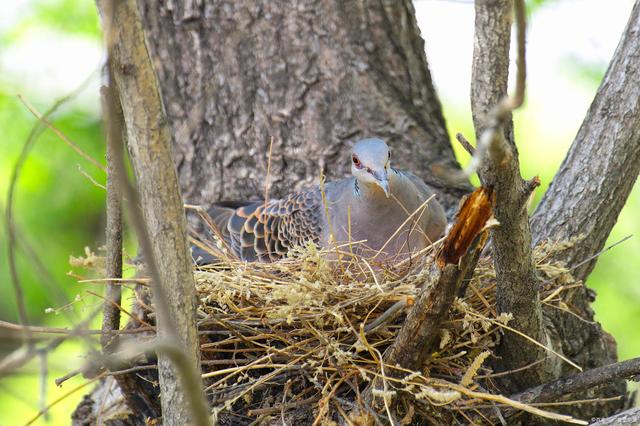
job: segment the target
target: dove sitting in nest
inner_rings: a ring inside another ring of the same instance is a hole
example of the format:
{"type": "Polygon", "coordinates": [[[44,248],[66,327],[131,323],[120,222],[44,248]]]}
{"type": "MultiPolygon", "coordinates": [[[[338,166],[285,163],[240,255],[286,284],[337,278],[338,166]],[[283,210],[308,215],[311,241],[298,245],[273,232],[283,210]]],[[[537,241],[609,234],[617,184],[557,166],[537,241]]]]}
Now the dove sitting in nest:
{"type": "MultiPolygon", "coordinates": [[[[283,258],[294,246],[304,246],[310,241],[323,248],[340,247],[340,250],[375,259],[376,262],[391,262],[409,258],[429,246],[441,236],[447,223],[444,210],[435,198],[434,192],[419,178],[412,173],[392,168],[390,149],[384,141],[373,138],[360,140],[353,147],[351,155],[352,176],[311,189],[292,193],[283,198],[259,201],[222,202],[216,204],[208,210],[218,235],[229,249],[242,260],[249,261],[271,262],[283,258]]],[[[199,264],[212,263],[212,255],[194,246],[193,256],[199,264]]]]}

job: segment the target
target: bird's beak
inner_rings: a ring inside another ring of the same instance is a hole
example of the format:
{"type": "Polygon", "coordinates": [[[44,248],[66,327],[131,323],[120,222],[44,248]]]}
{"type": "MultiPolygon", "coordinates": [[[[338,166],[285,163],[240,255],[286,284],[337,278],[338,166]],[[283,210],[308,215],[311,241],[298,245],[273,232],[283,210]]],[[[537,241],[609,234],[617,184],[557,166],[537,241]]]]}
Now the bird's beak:
{"type": "Polygon", "coordinates": [[[390,196],[390,191],[387,173],[386,169],[382,172],[374,172],[372,173],[375,179],[376,179],[376,183],[384,192],[387,198],[391,197],[390,196]]]}

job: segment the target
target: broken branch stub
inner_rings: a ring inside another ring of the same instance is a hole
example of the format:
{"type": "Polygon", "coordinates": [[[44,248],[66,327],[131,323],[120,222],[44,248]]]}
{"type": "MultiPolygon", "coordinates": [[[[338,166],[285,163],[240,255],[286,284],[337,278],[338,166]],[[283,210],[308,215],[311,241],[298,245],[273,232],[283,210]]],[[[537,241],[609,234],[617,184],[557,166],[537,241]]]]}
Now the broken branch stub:
{"type": "Polygon", "coordinates": [[[474,240],[484,228],[488,221],[493,216],[493,207],[495,203],[495,195],[492,188],[485,187],[481,187],[464,199],[461,206],[455,222],[444,242],[442,250],[437,260],[441,268],[448,264],[457,264],[462,256],[467,253],[474,240]]]}

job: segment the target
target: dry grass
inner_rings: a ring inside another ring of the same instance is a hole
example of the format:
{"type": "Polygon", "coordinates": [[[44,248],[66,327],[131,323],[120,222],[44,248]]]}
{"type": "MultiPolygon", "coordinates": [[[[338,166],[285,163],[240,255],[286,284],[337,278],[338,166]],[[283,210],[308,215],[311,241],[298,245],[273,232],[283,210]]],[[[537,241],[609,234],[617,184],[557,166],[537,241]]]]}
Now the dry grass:
{"type": "MultiPolygon", "coordinates": [[[[374,378],[381,378],[385,388],[373,390],[373,396],[387,402],[394,396],[400,396],[401,424],[408,424],[417,413],[435,424],[448,424],[452,422],[500,424],[500,406],[509,406],[538,415],[568,421],[566,417],[511,400],[498,393],[493,372],[489,367],[495,361],[493,350],[503,333],[514,332],[508,325],[509,315],[497,315],[495,307],[495,274],[489,259],[481,259],[464,297],[456,299],[451,310],[451,317],[443,329],[438,351],[431,354],[421,371],[403,371],[382,361],[385,350],[392,342],[401,325],[406,312],[422,286],[429,285],[437,271],[432,264],[433,253],[425,253],[425,258],[397,268],[386,268],[344,252],[341,264],[327,260],[327,255],[312,245],[296,251],[290,258],[272,264],[244,263],[230,258],[220,242],[209,248],[223,260],[217,265],[196,269],[195,274],[199,299],[199,330],[203,334],[202,355],[206,392],[217,416],[269,422],[305,409],[315,418],[314,424],[331,424],[336,421],[359,425],[366,420],[387,423],[386,413],[374,414],[361,393],[374,378]]],[[[574,242],[538,246],[535,251],[536,268],[547,279],[542,295],[545,304],[570,312],[571,290],[578,286],[564,265],[550,261],[551,255],[574,242]]],[[[550,351],[548,356],[560,356],[550,351]]]]}
{"type": "MultiPolygon", "coordinates": [[[[418,416],[432,424],[500,424],[503,420],[499,409],[509,407],[543,417],[582,424],[586,423],[510,399],[500,394],[495,380],[510,373],[491,371],[496,360],[493,351],[504,333],[517,332],[509,326],[510,315],[497,315],[495,304],[495,272],[490,258],[481,258],[463,297],[456,298],[442,330],[439,345],[419,371],[408,371],[383,362],[385,350],[391,345],[417,295],[437,278],[439,271],[433,260],[440,243],[410,261],[404,261],[392,267],[353,255],[347,246],[338,248],[340,255],[329,254],[312,245],[294,250],[288,258],[275,263],[246,263],[233,258],[218,238],[211,244],[197,243],[221,259],[218,264],[194,268],[198,298],[198,326],[201,337],[202,370],[207,394],[215,416],[226,423],[281,423],[283,419],[313,419],[313,424],[387,424],[392,403],[399,416],[395,423],[408,424],[418,416]],[[363,393],[375,378],[383,387],[370,392],[386,409],[378,413],[363,393]]],[[[544,285],[540,296],[544,306],[576,315],[571,309],[572,291],[583,284],[575,281],[564,265],[552,260],[554,254],[574,245],[574,241],[540,245],[534,249],[534,261],[544,285]]],[[[87,258],[71,259],[76,266],[100,269],[100,257],[88,251],[87,258]]],[[[138,305],[150,311],[143,295],[138,294],[138,305]]],[[[147,279],[138,277],[135,282],[145,284],[147,279]]],[[[547,348],[550,357],[561,356],[547,348]]],[[[105,282],[100,278],[82,282],[105,282]]]]}

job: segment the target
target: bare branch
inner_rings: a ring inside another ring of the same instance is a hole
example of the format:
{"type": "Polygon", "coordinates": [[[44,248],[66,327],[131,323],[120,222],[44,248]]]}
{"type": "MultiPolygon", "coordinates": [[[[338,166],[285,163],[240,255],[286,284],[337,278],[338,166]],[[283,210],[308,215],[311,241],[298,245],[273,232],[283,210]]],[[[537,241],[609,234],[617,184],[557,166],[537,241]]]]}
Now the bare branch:
{"type": "MultiPolygon", "coordinates": [[[[476,2],[476,37],[473,56],[472,105],[474,124],[479,142],[474,167],[482,167],[479,174],[483,184],[493,187],[496,192],[495,216],[500,225],[492,229],[493,243],[493,254],[497,280],[497,311],[512,313],[514,318],[511,326],[536,341],[544,343],[548,342],[542,321],[542,312],[539,296],[539,284],[536,278],[532,259],[531,238],[526,207],[527,201],[532,191],[539,183],[537,178],[525,183],[520,174],[518,155],[513,139],[511,112],[523,104],[525,87],[525,32],[526,24],[523,0],[501,0],[490,2],[476,2]],[[515,11],[518,47],[516,87],[513,97],[507,97],[507,81],[509,65],[509,44],[511,28],[512,4],[515,11]],[[487,154],[486,163],[481,165],[482,157],[485,150],[487,154]]],[[[546,356],[543,348],[530,346],[523,337],[510,333],[504,336],[498,351],[502,357],[502,368],[519,372],[509,377],[515,382],[510,385],[515,389],[524,387],[528,384],[545,382],[553,377],[553,363],[558,362],[555,357],[532,368],[520,370],[524,365],[529,365],[546,356]]]]}
{"type": "Polygon", "coordinates": [[[612,381],[636,377],[640,374],[640,357],[633,359],[588,370],[569,377],[565,377],[552,382],[541,385],[523,392],[512,397],[514,399],[528,403],[547,402],[554,401],[563,396],[569,394],[594,387],[612,381]]]}
{"type": "Polygon", "coordinates": [[[126,178],[122,153],[115,148],[111,151],[124,194],[129,202],[129,208],[153,283],[153,294],[158,323],[158,335],[166,347],[158,353],[158,367],[164,423],[210,425],[210,420],[202,389],[200,374],[200,358],[195,309],[195,286],[187,244],[185,219],[176,172],[171,153],[172,138],[158,89],[156,78],[147,50],[136,0],[113,2],[102,0],[97,2],[102,15],[111,73],[120,92],[120,103],[125,117],[129,147],[140,194],[131,186],[126,178]]]}
{"type": "MultiPolygon", "coordinates": [[[[17,268],[15,252],[16,248],[16,231],[13,219],[13,202],[17,185],[23,165],[27,158],[37,139],[49,123],[48,119],[63,105],[85,88],[89,80],[88,79],[72,92],[56,101],[52,107],[43,114],[33,113],[38,119],[37,124],[32,128],[23,146],[12,172],[10,180],[5,211],[5,223],[7,232],[8,258],[11,279],[16,298],[16,303],[18,310],[19,320],[22,325],[27,325],[28,321],[26,308],[23,291],[17,268]]],[[[24,327],[22,331],[25,344],[31,345],[31,333],[29,327],[24,327]]],[[[19,97],[29,109],[30,105],[21,97],[19,97]]],[[[30,111],[35,111],[30,108],[30,111]]]]}
{"type": "Polygon", "coordinates": [[[25,106],[36,118],[50,129],[66,144],[79,155],[99,169],[105,172],[105,166],[100,163],[88,154],[78,145],[72,141],[61,131],[47,119],[47,116],[39,113],[37,109],[25,98],[21,95],[17,96],[25,106]]]}
{"type": "MultiPolygon", "coordinates": [[[[117,168],[114,164],[114,154],[112,150],[122,151],[123,147],[122,134],[123,130],[121,124],[122,114],[118,105],[117,94],[110,88],[105,87],[102,91],[103,116],[107,125],[106,139],[108,139],[106,152],[107,168],[107,189],[106,212],[107,216],[106,231],[106,252],[105,267],[106,277],[114,279],[122,278],[123,263],[122,258],[122,214],[121,207],[122,199],[117,172],[117,168]]],[[[103,336],[100,338],[104,353],[110,352],[110,344],[120,326],[120,311],[117,306],[121,304],[121,286],[113,281],[109,281],[106,286],[102,325],[103,336]]]]}
{"type": "MultiPolygon", "coordinates": [[[[573,236],[584,235],[583,240],[561,254],[570,267],[592,256],[603,248],[610,233],[640,171],[640,60],[640,1],[636,1],[624,32],[604,78],[584,121],[561,167],[533,215],[531,222],[535,243],[548,239],[567,239],[573,236]]],[[[597,258],[593,259],[572,273],[578,280],[585,280],[595,265],[597,258]]]]}
{"type": "Polygon", "coordinates": [[[460,133],[456,133],[456,138],[466,151],[472,156],[474,156],[476,152],[476,150],[466,138],[460,133]]]}
{"type": "Polygon", "coordinates": [[[86,336],[92,334],[100,334],[100,331],[86,330],[87,325],[94,319],[99,311],[95,311],[86,318],[71,329],[66,329],[32,326],[27,326],[15,324],[0,320],[0,328],[20,332],[24,334],[23,328],[29,328],[28,332],[33,340],[36,334],[62,334],[63,336],[56,337],[49,342],[43,348],[36,348],[34,344],[21,347],[3,358],[0,362],[0,376],[13,371],[23,366],[30,361],[36,356],[42,353],[47,353],[53,351],[69,337],[86,336]]]}
{"type": "Polygon", "coordinates": [[[601,419],[592,423],[591,422],[591,426],[616,426],[627,425],[631,426],[640,424],[640,407],[634,408],[624,411],[613,416],[601,419]]]}

